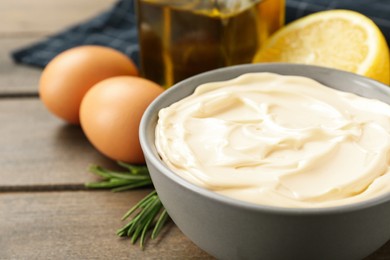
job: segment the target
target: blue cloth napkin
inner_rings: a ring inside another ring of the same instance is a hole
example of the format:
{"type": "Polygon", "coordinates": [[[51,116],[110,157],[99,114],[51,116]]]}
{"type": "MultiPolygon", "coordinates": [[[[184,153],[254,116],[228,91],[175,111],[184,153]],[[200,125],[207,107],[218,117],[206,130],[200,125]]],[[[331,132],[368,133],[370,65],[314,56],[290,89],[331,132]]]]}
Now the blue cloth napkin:
{"type": "MultiPolygon", "coordinates": [[[[133,59],[136,64],[140,64],[138,55],[139,51],[137,35],[135,7],[134,9],[134,0],[119,0],[111,9],[81,24],[74,26],[31,45],[14,51],[10,54],[15,62],[40,67],[45,67],[48,62],[58,54],[65,50],[76,46],[85,45],[99,45],[112,47],[126,54],[133,59]]],[[[368,16],[380,27],[388,42],[390,42],[390,0],[286,0],[286,23],[311,13],[329,9],[348,9],[358,11],[368,16]]]]}
{"type": "Polygon", "coordinates": [[[139,53],[138,43],[134,0],[119,0],[112,8],[93,18],[81,24],[76,25],[56,34],[52,35],[41,41],[14,51],[10,54],[15,62],[40,67],[45,67],[50,60],[63,51],[76,46],[85,45],[99,45],[112,47],[124,53],[133,59],[133,61],[138,65],[138,51],[139,53]]]}

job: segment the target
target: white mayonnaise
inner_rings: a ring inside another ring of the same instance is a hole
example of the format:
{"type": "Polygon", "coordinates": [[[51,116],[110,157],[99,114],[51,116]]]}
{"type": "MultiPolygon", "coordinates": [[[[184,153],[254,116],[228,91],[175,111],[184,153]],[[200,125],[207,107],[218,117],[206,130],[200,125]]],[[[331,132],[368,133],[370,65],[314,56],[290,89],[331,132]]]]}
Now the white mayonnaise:
{"type": "Polygon", "coordinates": [[[198,87],[192,95],[177,102],[159,112],[159,118],[156,130],[156,147],[162,159],[172,171],[191,182],[224,195],[253,203],[285,207],[325,207],[359,202],[390,191],[389,161],[390,157],[390,106],[382,102],[365,98],[349,93],[334,90],[308,78],[295,76],[284,76],[268,73],[253,73],[244,75],[229,81],[207,83],[198,87]]]}

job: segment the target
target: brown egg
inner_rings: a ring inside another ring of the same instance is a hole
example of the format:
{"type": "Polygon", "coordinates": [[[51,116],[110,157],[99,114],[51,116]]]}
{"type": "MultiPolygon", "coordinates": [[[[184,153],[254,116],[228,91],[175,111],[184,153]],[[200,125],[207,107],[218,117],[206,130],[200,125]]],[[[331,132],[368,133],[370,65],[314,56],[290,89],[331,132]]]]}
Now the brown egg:
{"type": "Polygon", "coordinates": [[[136,164],[140,164],[145,162],[139,141],[138,131],[141,118],[146,108],[159,94],[163,92],[163,88],[151,81],[142,78],[129,76],[124,76],[120,77],[114,77],[100,82],[91,88],[85,96],[81,104],[80,113],[80,120],[82,128],[88,139],[95,147],[99,151],[111,159],[136,164]]]}
{"type": "Polygon", "coordinates": [[[127,75],[138,75],[138,70],[132,61],[124,54],[111,48],[99,46],[82,46],[70,49],[56,56],[45,68],[42,73],[39,84],[39,94],[41,99],[45,105],[52,113],[70,123],[79,124],[79,110],[81,101],[87,91],[98,82],[114,76],[127,75]]]}

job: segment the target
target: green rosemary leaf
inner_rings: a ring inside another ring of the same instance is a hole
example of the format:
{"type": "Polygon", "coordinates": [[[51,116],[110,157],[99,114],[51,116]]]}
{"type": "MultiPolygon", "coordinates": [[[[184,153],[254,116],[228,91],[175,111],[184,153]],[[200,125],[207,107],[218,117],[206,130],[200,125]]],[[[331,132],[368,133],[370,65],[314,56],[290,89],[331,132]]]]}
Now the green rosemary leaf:
{"type": "Polygon", "coordinates": [[[112,191],[115,192],[119,192],[136,188],[140,187],[144,187],[150,185],[152,185],[152,181],[150,180],[146,180],[144,181],[140,181],[126,185],[117,188],[113,188],[112,191]]]}
{"type": "Polygon", "coordinates": [[[127,219],[130,215],[143,205],[144,205],[145,201],[147,201],[152,197],[157,194],[155,190],[153,191],[141,200],[134,206],[129,210],[128,210],[122,218],[122,220],[123,220],[127,219]]]}
{"type": "MultiPolygon", "coordinates": [[[[93,165],[89,166],[89,171],[93,173],[106,179],[113,178],[113,177],[123,179],[143,179],[150,178],[147,169],[146,170],[146,171],[142,169],[142,171],[140,169],[137,173],[133,171],[124,172],[109,170],[99,166],[93,165]]],[[[147,166],[142,166],[143,167],[141,168],[146,168],[146,167],[147,166]]],[[[136,168],[141,167],[141,166],[137,166],[138,167],[136,168]]]]}
{"type": "Polygon", "coordinates": [[[129,222],[121,228],[122,229],[117,230],[116,234],[121,237],[126,235],[126,233],[128,229],[132,224],[131,220],[130,222],[129,222]]]}
{"type": "Polygon", "coordinates": [[[114,172],[110,172],[110,176],[113,178],[125,179],[130,180],[141,180],[150,179],[150,176],[148,175],[139,175],[128,173],[114,172]]]}
{"type": "Polygon", "coordinates": [[[144,165],[134,165],[128,164],[124,162],[118,161],[117,163],[122,167],[126,169],[133,174],[148,174],[148,170],[146,166],[144,165]]]}
{"type": "Polygon", "coordinates": [[[150,204],[156,199],[157,195],[155,191],[154,191],[150,193],[154,195],[150,196],[146,196],[146,199],[140,204],[140,208],[145,208],[150,204]]]}
{"type": "Polygon", "coordinates": [[[137,216],[133,218],[130,222],[131,224],[128,228],[126,232],[126,236],[131,237],[131,236],[135,230],[137,226],[137,224],[139,221],[141,217],[141,216],[139,213],[137,216]]]}
{"type": "Polygon", "coordinates": [[[137,240],[142,231],[143,227],[143,225],[139,224],[141,225],[137,225],[134,229],[134,231],[132,235],[130,234],[127,235],[130,236],[131,236],[131,243],[134,244],[135,244],[135,243],[137,240]]]}
{"type": "Polygon", "coordinates": [[[154,216],[153,216],[151,217],[150,217],[143,227],[140,239],[140,247],[143,248],[144,248],[144,243],[146,238],[146,234],[149,229],[150,229],[150,226],[154,219],[154,216]]]}
{"type": "Polygon", "coordinates": [[[155,239],[158,235],[168,219],[169,219],[169,216],[165,208],[164,208],[159,218],[156,223],[151,236],[152,239],[155,239]]]}
{"type": "Polygon", "coordinates": [[[135,243],[136,241],[140,240],[140,245],[143,249],[146,239],[146,235],[148,231],[152,231],[153,237],[156,237],[162,228],[168,218],[168,215],[161,202],[156,192],[157,191],[153,191],[140,201],[126,213],[122,219],[125,219],[131,216],[133,213],[136,214],[126,225],[117,231],[118,236],[127,236],[131,238],[131,243],[135,243]],[[135,212],[138,210],[137,214],[135,212]]]}
{"type": "MultiPolygon", "coordinates": [[[[116,231],[117,236],[129,236],[132,244],[136,243],[139,239],[141,248],[143,248],[147,237],[148,231],[152,231],[151,237],[152,239],[156,238],[165,224],[169,217],[158,196],[157,192],[154,190],[146,196],[124,214],[121,221],[130,218],[129,222],[116,231]]],[[[91,182],[84,185],[88,188],[109,189],[114,192],[129,190],[141,187],[151,186],[152,182],[147,167],[144,165],[133,165],[122,162],[117,162],[119,166],[120,166],[126,170],[125,172],[110,170],[96,165],[92,165],[88,168],[90,172],[102,178],[102,180],[97,182],[91,182]]]]}
{"type": "Polygon", "coordinates": [[[161,209],[162,205],[158,199],[156,199],[156,206],[154,206],[152,211],[148,216],[146,219],[146,222],[142,225],[143,227],[140,239],[140,247],[143,248],[145,239],[146,238],[145,236],[148,230],[149,231],[151,229],[150,227],[152,223],[156,218],[156,217],[159,213],[161,209]]]}
{"type": "Polygon", "coordinates": [[[141,221],[145,221],[143,220],[150,218],[148,217],[153,217],[157,214],[161,207],[161,204],[159,200],[158,199],[157,194],[153,199],[149,205],[147,205],[142,212],[143,213],[145,213],[142,216],[141,221]]]}
{"type": "Polygon", "coordinates": [[[125,231],[123,230],[118,230],[116,233],[117,236],[121,237],[125,236],[125,231]]]}
{"type": "Polygon", "coordinates": [[[147,170],[146,166],[134,166],[124,163],[120,163],[121,167],[126,166],[126,169],[132,169],[132,171],[124,172],[110,170],[96,165],[92,165],[88,168],[90,172],[103,178],[103,180],[99,182],[93,182],[84,184],[88,188],[92,188],[111,189],[117,192],[151,185],[152,181],[147,170]]]}
{"type": "MultiPolygon", "coordinates": [[[[132,243],[135,243],[137,240],[142,231],[146,228],[148,231],[151,222],[153,221],[160,210],[161,206],[161,203],[157,200],[153,200],[146,206],[144,210],[139,213],[139,218],[138,220],[132,224],[136,227],[132,229],[133,230],[128,232],[128,236],[132,236],[132,240],[131,238],[132,243]]],[[[143,242],[141,239],[141,244],[143,244],[143,242]]],[[[146,233],[146,231],[143,232],[146,233]]]]}
{"type": "Polygon", "coordinates": [[[110,176],[106,169],[103,168],[99,166],[95,165],[90,165],[89,167],[89,171],[94,174],[104,178],[105,179],[109,179],[110,177],[110,176]]]}
{"type": "Polygon", "coordinates": [[[141,221],[147,217],[153,207],[155,203],[154,196],[150,198],[150,203],[146,204],[143,208],[137,215],[133,220],[137,220],[133,222],[136,227],[141,221]]]}
{"type": "Polygon", "coordinates": [[[99,188],[108,189],[115,188],[119,186],[124,186],[122,185],[128,184],[128,182],[120,181],[113,181],[111,180],[109,181],[93,182],[85,184],[86,187],[89,188],[99,188]]]}

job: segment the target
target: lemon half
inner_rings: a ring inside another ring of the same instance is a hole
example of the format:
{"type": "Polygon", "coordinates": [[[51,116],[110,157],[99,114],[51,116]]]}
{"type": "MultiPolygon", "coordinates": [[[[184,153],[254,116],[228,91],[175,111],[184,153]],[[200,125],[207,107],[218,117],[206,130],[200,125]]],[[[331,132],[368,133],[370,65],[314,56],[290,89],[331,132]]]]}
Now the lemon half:
{"type": "Polygon", "coordinates": [[[389,51],[385,37],[375,23],[370,19],[364,15],[354,11],[346,10],[331,10],[314,13],[299,19],[287,25],[272,35],[258,52],[252,62],[283,62],[309,64],[329,67],[352,72],[375,79],[386,84],[390,84],[389,51]]]}

